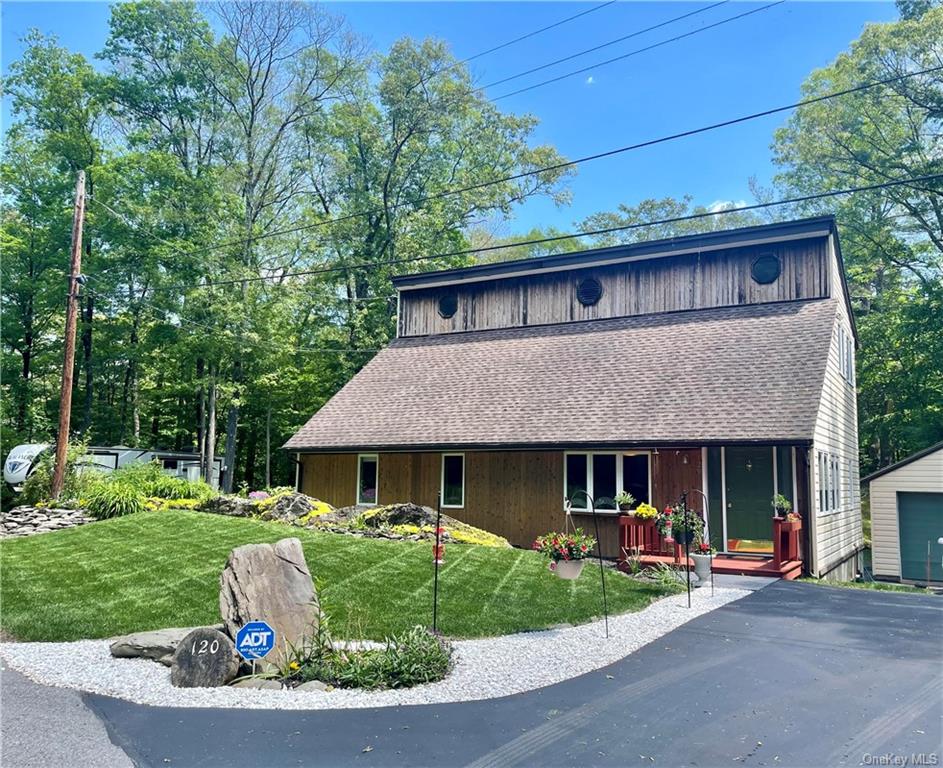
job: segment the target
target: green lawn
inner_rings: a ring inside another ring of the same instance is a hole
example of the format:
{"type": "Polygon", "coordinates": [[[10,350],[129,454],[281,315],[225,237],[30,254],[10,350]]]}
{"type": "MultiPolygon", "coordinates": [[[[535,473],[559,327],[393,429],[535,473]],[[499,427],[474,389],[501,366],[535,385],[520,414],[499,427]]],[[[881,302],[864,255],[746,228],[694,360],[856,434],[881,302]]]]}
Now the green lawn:
{"type": "MultiPolygon", "coordinates": [[[[192,512],[145,512],[68,530],[1,542],[0,628],[21,641],[57,641],[107,637],[132,631],[218,622],[218,579],[230,549],[241,544],[273,541],[288,536],[299,537],[336,637],[379,639],[417,624],[431,624],[432,572],[431,546],[427,543],[381,540],[314,532],[285,525],[192,512]]],[[[578,582],[562,581],[548,572],[545,561],[534,552],[450,544],[440,574],[439,628],[454,637],[486,636],[588,620],[602,613],[598,570],[587,567],[578,582]]],[[[666,593],[657,585],[637,582],[607,568],[607,590],[611,613],[639,610],[666,593]]]]}

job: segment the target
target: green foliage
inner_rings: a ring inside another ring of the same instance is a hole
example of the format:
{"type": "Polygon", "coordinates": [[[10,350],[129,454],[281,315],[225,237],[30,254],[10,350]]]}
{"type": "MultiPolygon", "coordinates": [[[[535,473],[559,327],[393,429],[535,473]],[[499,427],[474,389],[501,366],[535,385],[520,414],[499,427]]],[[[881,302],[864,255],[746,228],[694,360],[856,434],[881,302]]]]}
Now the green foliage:
{"type": "MultiPolygon", "coordinates": [[[[57,503],[63,506],[74,506],[90,487],[98,483],[101,473],[95,470],[79,467],[86,452],[86,446],[82,443],[70,443],[67,454],[63,488],[57,503]]],[[[33,473],[29,476],[16,500],[17,504],[26,504],[47,503],[51,501],[55,458],[54,451],[50,451],[41,457],[33,473]]]]}
{"type": "Polygon", "coordinates": [[[167,474],[157,460],[152,462],[131,464],[112,473],[112,481],[136,489],[142,497],[155,497],[165,499],[206,499],[216,494],[211,486],[202,481],[190,481],[167,474]]]}
{"type": "MultiPolygon", "coordinates": [[[[56,381],[61,363],[62,304],[75,170],[88,170],[90,198],[83,269],[90,277],[82,302],[73,422],[91,442],[158,448],[196,448],[211,388],[217,396],[217,436],[234,450],[230,489],[291,482],[295,471],[286,452],[272,451],[270,479],[262,482],[268,424],[271,445],[280,445],[395,334],[391,278],[401,270],[384,262],[466,245],[469,225],[508,218],[516,206],[535,196],[565,201],[565,168],[440,198],[443,188],[472,187],[486,175],[503,177],[564,160],[552,147],[535,142],[536,119],[500,111],[474,88],[469,71],[438,41],[397,40],[387,51],[368,51],[340,17],[313,3],[200,4],[147,0],[114,4],[98,68],[50,38],[32,33],[4,83],[13,112],[0,174],[8,195],[2,230],[3,353],[0,360],[3,438],[11,444],[50,439],[56,416],[56,381]],[[364,262],[377,268],[239,284],[241,279],[364,262]],[[336,217],[344,221],[313,234],[302,228],[336,217]],[[351,215],[376,206],[380,216],[351,215]],[[206,289],[207,281],[232,284],[206,289]]],[[[464,264],[466,257],[422,263],[424,269],[464,264]]]]}
{"type": "MultiPolygon", "coordinates": [[[[842,251],[859,337],[857,377],[862,474],[890,463],[943,438],[943,224],[940,183],[897,186],[802,207],[800,214],[836,213],[842,241],[842,251]]],[[[778,190],[787,196],[943,172],[943,73],[937,71],[799,109],[775,135],[773,153],[781,171],[776,180],[778,190]]],[[[938,66],[943,54],[943,6],[918,1],[900,3],[903,19],[897,23],[868,25],[858,40],[830,65],[812,73],[803,86],[804,98],[938,66]]]]}
{"type": "Polygon", "coordinates": [[[419,625],[409,630],[386,640],[384,649],[337,653],[337,662],[330,671],[330,679],[324,681],[340,687],[353,687],[369,689],[402,688],[441,680],[446,676],[451,665],[451,650],[448,643],[419,625]]]}
{"type": "Polygon", "coordinates": [[[101,520],[128,515],[142,511],[144,507],[144,497],[138,489],[128,484],[114,480],[105,480],[95,484],[85,495],[83,506],[95,518],[101,520]]]}

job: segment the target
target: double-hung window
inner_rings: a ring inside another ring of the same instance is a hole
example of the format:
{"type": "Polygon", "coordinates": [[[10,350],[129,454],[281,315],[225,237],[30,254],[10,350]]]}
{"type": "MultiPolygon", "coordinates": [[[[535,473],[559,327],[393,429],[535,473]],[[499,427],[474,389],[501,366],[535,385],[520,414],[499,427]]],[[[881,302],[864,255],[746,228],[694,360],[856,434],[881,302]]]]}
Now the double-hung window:
{"type": "Polygon", "coordinates": [[[464,461],[464,454],[442,454],[441,486],[441,502],[443,507],[456,508],[463,508],[465,504],[464,496],[465,492],[464,461]]]}
{"type": "Polygon", "coordinates": [[[846,491],[844,484],[849,482],[850,470],[844,480],[841,476],[843,471],[842,462],[839,456],[822,451],[818,455],[818,476],[819,484],[818,488],[819,510],[823,514],[838,511],[850,498],[850,488],[846,491]]]}
{"type": "Polygon", "coordinates": [[[360,454],[358,458],[357,501],[358,505],[376,504],[378,497],[377,491],[378,485],[378,454],[360,454]]]}

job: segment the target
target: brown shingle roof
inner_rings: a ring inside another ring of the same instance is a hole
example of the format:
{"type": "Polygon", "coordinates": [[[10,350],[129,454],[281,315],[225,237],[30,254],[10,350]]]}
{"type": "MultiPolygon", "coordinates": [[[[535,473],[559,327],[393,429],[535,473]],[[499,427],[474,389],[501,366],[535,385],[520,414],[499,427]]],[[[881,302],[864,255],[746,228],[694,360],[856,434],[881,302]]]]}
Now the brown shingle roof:
{"type": "Polygon", "coordinates": [[[382,351],[305,424],[284,447],[295,450],[338,451],[350,450],[651,444],[676,442],[811,441],[837,305],[832,299],[793,303],[758,305],[568,324],[398,339],[382,351]]]}

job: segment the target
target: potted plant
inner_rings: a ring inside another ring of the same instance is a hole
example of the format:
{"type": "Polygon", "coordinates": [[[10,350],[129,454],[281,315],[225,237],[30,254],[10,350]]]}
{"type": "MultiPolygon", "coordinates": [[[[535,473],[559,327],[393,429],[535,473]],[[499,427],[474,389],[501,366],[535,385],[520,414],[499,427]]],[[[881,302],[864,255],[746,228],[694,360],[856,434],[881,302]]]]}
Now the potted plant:
{"type": "Polygon", "coordinates": [[[655,520],[658,515],[657,509],[653,506],[646,503],[641,503],[634,511],[636,518],[642,520],[655,520]]]}
{"type": "Polygon", "coordinates": [[[774,510],[774,517],[781,518],[786,518],[792,509],[792,503],[782,494],[776,494],[772,500],[772,506],[774,510]]]}
{"type": "Polygon", "coordinates": [[[698,578],[699,585],[705,582],[709,579],[711,572],[711,565],[712,557],[715,551],[711,544],[703,538],[702,533],[695,546],[695,550],[691,553],[691,557],[694,563],[694,571],[698,578]]]}
{"type": "Polygon", "coordinates": [[[672,505],[667,506],[658,519],[658,527],[659,531],[669,543],[690,544],[703,534],[704,523],[699,513],[688,510],[684,502],[680,500],[672,505]]]}
{"type": "Polygon", "coordinates": [[[623,490],[618,493],[615,497],[615,500],[618,505],[620,511],[629,515],[634,516],[634,508],[636,504],[636,499],[629,493],[623,490]]]}
{"type": "Polygon", "coordinates": [[[533,548],[549,558],[549,570],[554,573],[560,578],[570,580],[577,579],[581,572],[586,558],[590,556],[592,549],[597,544],[594,538],[584,535],[582,529],[578,528],[571,533],[552,532],[538,538],[534,543],[533,548]]]}

